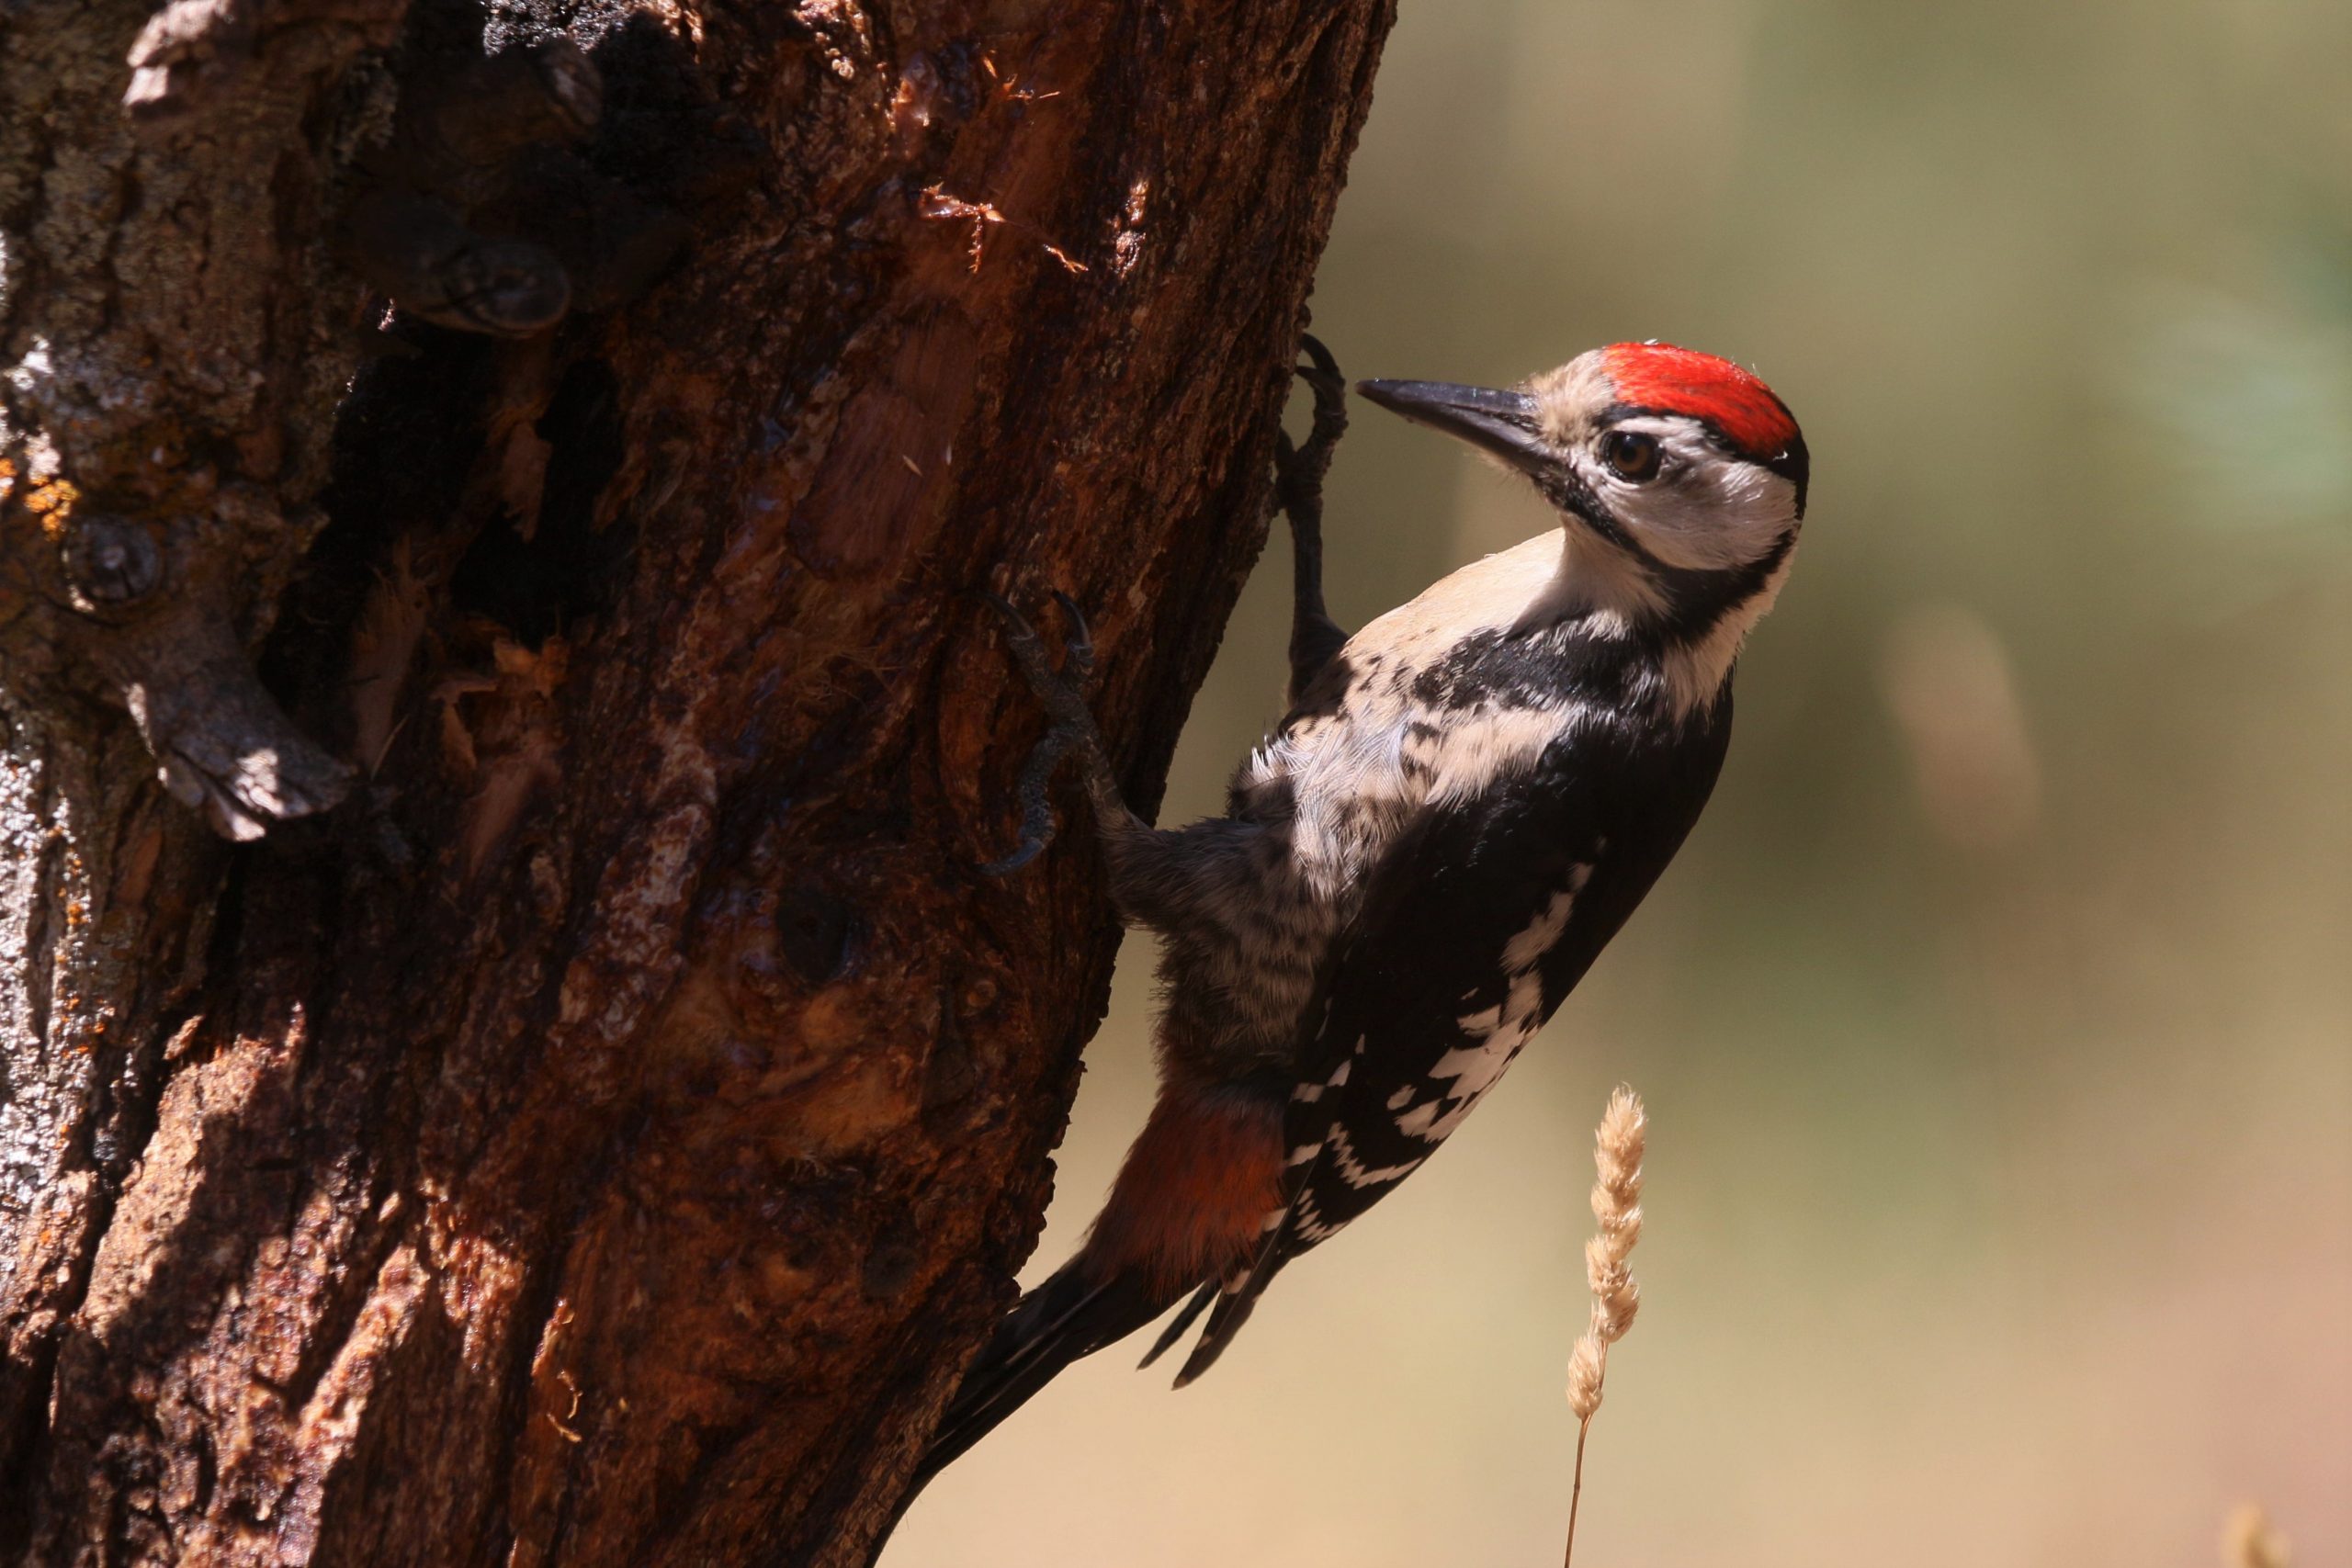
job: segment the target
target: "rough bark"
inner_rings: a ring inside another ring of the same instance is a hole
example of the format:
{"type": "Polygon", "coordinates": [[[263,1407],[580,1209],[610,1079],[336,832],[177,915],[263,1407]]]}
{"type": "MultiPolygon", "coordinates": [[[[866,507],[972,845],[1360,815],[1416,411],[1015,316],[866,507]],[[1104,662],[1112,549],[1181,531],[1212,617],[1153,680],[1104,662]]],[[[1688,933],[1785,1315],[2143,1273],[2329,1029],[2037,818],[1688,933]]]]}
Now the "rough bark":
{"type": "Polygon", "coordinates": [[[1002,882],[976,868],[1011,846],[1013,778],[1040,726],[973,591],[991,585],[1034,609],[1057,587],[1088,607],[1102,656],[1097,702],[1133,798],[1148,803],[1262,530],[1270,457],[1308,285],[1389,15],[1388,0],[707,6],[296,0],[22,0],[0,14],[0,1560],[30,1563],[862,1562],[939,1404],[1035,1239],[1080,1049],[1102,1009],[1115,938],[1082,837],[1002,882]],[[525,57],[561,77],[564,34],[592,61],[603,101],[529,129],[499,107],[525,57]]]}

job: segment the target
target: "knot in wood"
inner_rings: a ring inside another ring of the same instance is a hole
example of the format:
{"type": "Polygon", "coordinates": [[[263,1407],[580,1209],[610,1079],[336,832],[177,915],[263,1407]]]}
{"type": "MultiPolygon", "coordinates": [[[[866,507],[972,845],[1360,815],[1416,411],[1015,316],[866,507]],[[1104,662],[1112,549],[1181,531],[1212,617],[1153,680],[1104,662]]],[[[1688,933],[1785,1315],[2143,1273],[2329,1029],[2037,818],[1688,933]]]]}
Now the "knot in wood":
{"type": "MultiPolygon", "coordinates": [[[[568,311],[571,292],[570,279],[560,263],[543,247],[528,242],[491,239],[466,245],[447,259],[440,274],[447,311],[458,318],[457,324],[495,335],[526,336],[549,328],[568,311]]],[[[418,313],[440,321],[431,310],[418,307],[418,313]]]]}
{"type": "Polygon", "coordinates": [[[587,55],[568,39],[551,41],[532,56],[534,64],[546,91],[548,105],[565,122],[563,129],[568,136],[578,139],[595,128],[603,114],[604,86],[600,73],[587,55]]]}
{"type": "Polygon", "coordinates": [[[65,569],[73,588],[94,605],[112,608],[129,605],[153,594],[162,584],[164,570],[163,557],[151,533],[143,526],[126,518],[100,515],[77,519],[65,550],[65,569]]]}

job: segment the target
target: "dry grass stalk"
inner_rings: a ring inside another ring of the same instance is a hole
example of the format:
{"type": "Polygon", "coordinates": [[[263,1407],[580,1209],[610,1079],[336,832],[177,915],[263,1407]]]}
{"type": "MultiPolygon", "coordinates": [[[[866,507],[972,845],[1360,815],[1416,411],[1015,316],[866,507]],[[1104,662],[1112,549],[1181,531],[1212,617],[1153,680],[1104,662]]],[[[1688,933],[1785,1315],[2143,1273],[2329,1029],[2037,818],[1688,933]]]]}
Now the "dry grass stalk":
{"type": "Polygon", "coordinates": [[[1572,1562],[1586,1438],[1590,1421],[1601,1404],[1609,1348],[1628,1332],[1639,1306],[1639,1289],[1630,1273],[1630,1254],[1639,1236],[1643,1217],[1639,1205],[1647,1120],[1640,1099],[1630,1088],[1621,1085],[1612,1092],[1597,1132],[1595,1148],[1596,1179],[1590,1197],[1597,1231],[1586,1247],[1588,1279],[1593,1300],[1588,1329],[1577,1341],[1571,1358],[1566,1397],[1579,1422],[1565,1565],[1572,1562]]]}
{"type": "Polygon", "coordinates": [[[2247,1503],[2235,1509],[2231,1516],[2223,1538],[2223,1558],[2225,1568],[2290,1568],[2289,1543],[2269,1522],[2265,1509],[2258,1504],[2247,1503]]]}

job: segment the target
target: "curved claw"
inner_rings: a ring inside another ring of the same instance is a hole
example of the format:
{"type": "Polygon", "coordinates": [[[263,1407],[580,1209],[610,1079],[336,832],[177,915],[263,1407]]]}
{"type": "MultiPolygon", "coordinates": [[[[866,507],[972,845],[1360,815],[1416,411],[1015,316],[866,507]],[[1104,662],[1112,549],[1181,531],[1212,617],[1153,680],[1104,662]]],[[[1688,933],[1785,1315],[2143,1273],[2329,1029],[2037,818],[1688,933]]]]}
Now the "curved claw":
{"type": "Polygon", "coordinates": [[[1310,334],[1302,334],[1302,346],[1312,365],[1294,367],[1294,374],[1309,387],[1314,395],[1315,436],[1323,438],[1326,426],[1336,426],[1327,440],[1336,441],[1339,430],[1344,430],[1347,385],[1335,359],[1325,345],[1310,334]]]}
{"type": "Polygon", "coordinates": [[[1094,660],[1094,647],[1090,627],[1080,607],[1070,595],[1057,589],[1053,591],[1053,596],[1068,619],[1070,628],[1065,642],[1065,661],[1067,669],[1081,682],[1091,675],[1094,660]]]}
{"type": "Polygon", "coordinates": [[[1303,445],[1292,442],[1286,433],[1278,433],[1275,496],[1278,505],[1292,516],[1295,527],[1319,528],[1321,486],[1335,449],[1347,426],[1346,384],[1329,350],[1312,334],[1302,334],[1301,346],[1311,364],[1293,367],[1295,375],[1310,388],[1314,398],[1308,434],[1303,445]]]}
{"type": "Polygon", "coordinates": [[[981,591],[978,596],[995,611],[1002,622],[1007,646],[1024,676],[1034,687],[1043,681],[1049,682],[1055,675],[1042,639],[1028,620],[1007,600],[992,592],[981,591]]]}
{"type": "Polygon", "coordinates": [[[1295,374],[1320,391],[1327,382],[1334,390],[1344,390],[1344,380],[1334,357],[1325,344],[1312,333],[1302,333],[1300,341],[1302,349],[1312,362],[1311,367],[1295,367],[1295,374]]]}
{"type": "Polygon", "coordinates": [[[1046,792],[1053,773],[1069,747],[1068,738],[1058,730],[1049,730],[1025,762],[1015,791],[1023,805],[1022,837],[1015,848],[1005,856],[980,865],[981,874],[993,877],[1003,877],[1029,863],[1052,843],[1058,831],[1051,812],[1046,792]]]}
{"type": "Polygon", "coordinates": [[[1084,617],[1072,597],[1057,590],[1052,594],[1070,624],[1062,669],[1056,669],[1044,639],[1027,619],[1004,597],[983,590],[979,595],[1001,619],[1008,649],[1046,715],[1049,727],[1024,764],[1015,790],[1023,807],[1021,840],[1010,854],[979,866],[982,874],[1001,878],[1026,865],[1052,843],[1058,830],[1049,807],[1048,791],[1053,774],[1065,756],[1092,736],[1092,721],[1081,691],[1093,668],[1094,647],[1084,617]]]}
{"type": "Polygon", "coordinates": [[[1046,830],[1039,836],[1025,836],[1019,846],[1006,856],[994,861],[983,863],[978,868],[981,874],[993,878],[1002,878],[1026,866],[1048,847],[1055,834],[1049,823],[1046,830]]]}
{"type": "Polygon", "coordinates": [[[993,879],[1002,879],[1028,865],[1051,845],[1057,834],[1058,828],[1048,812],[1041,817],[1024,810],[1022,837],[1012,851],[995,860],[979,863],[976,868],[981,875],[993,879]]]}

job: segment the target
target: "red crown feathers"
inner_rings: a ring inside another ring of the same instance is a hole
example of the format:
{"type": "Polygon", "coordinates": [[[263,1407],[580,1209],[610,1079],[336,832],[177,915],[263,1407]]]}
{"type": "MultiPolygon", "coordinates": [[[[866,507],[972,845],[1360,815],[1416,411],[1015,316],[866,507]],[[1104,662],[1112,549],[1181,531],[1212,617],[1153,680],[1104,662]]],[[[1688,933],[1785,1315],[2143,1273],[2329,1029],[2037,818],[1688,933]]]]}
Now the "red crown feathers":
{"type": "Polygon", "coordinates": [[[1787,409],[1761,379],[1735,364],[1713,355],[1658,343],[1620,343],[1604,349],[1605,365],[1619,400],[1626,405],[1705,419],[1748,457],[1766,460],[1781,455],[1798,435],[1798,426],[1787,409]]]}

